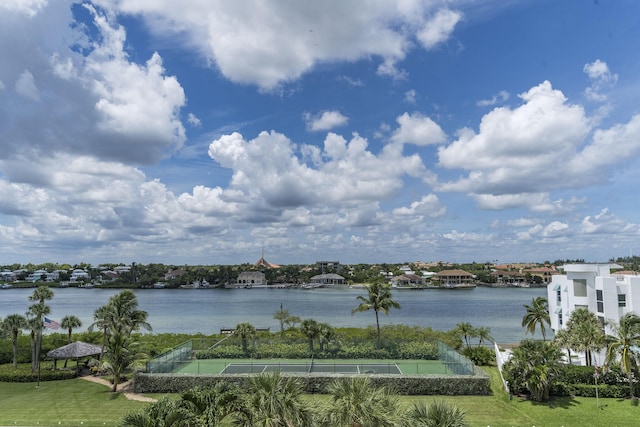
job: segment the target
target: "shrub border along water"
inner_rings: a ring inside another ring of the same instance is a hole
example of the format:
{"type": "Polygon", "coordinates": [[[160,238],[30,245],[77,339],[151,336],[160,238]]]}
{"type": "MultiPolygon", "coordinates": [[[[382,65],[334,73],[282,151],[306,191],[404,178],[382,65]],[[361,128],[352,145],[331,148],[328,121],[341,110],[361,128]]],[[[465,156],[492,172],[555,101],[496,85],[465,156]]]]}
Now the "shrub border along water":
{"type": "MultiPolygon", "coordinates": [[[[386,387],[401,395],[491,395],[490,377],[485,371],[475,366],[474,375],[370,375],[373,384],[386,387]]],[[[177,393],[196,386],[211,387],[220,382],[227,382],[241,386],[252,374],[200,375],[170,374],[155,374],[139,373],[135,375],[134,388],[135,393],[177,393]]],[[[326,393],[327,386],[337,378],[352,377],[352,374],[334,374],[320,373],[303,374],[283,373],[284,376],[292,376],[302,378],[306,393],[326,393]]]]}

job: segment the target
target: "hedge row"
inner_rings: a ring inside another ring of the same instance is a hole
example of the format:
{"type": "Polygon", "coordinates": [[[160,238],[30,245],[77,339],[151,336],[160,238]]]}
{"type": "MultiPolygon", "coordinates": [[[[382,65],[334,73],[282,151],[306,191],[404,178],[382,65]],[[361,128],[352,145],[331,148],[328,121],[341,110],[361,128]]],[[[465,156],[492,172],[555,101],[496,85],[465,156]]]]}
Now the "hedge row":
{"type": "MultiPolygon", "coordinates": [[[[375,385],[388,387],[396,393],[402,395],[491,395],[489,376],[478,368],[473,376],[439,375],[374,375],[370,378],[375,385]]],[[[248,374],[223,375],[187,375],[165,374],[150,374],[140,373],[135,376],[134,389],[135,393],[178,393],[196,386],[210,387],[220,382],[226,382],[242,386],[249,376],[248,374]]],[[[335,380],[350,375],[321,373],[317,374],[295,374],[287,373],[283,375],[300,377],[303,381],[305,392],[310,393],[325,393],[329,384],[335,380]]]]}
{"type": "MultiPolygon", "coordinates": [[[[596,397],[596,386],[588,384],[570,384],[556,383],[552,388],[551,393],[556,396],[571,396],[592,397],[596,397]]],[[[604,398],[627,398],[629,395],[629,389],[628,385],[619,385],[599,384],[597,387],[598,396],[604,398]]]]}
{"type": "MultiPolygon", "coordinates": [[[[19,365],[17,369],[14,369],[12,365],[4,365],[0,367],[0,382],[38,382],[38,373],[32,373],[30,365],[19,365]]],[[[41,369],[40,374],[40,381],[44,381],[65,380],[74,378],[78,375],[75,370],[59,370],[41,369]]]]}

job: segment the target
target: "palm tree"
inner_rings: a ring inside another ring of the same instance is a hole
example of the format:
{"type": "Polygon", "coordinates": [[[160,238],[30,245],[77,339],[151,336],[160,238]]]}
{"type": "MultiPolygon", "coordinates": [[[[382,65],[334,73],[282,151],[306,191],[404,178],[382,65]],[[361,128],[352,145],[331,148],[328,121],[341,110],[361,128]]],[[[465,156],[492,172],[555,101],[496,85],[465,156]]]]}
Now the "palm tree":
{"type": "Polygon", "coordinates": [[[532,304],[530,305],[525,304],[526,313],[522,320],[522,326],[526,328],[528,333],[535,334],[536,327],[538,326],[543,337],[543,341],[546,340],[545,334],[546,330],[545,323],[548,327],[550,324],[550,317],[548,309],[548,302],[546,298],[542,297],[532,298],[532,304]]]}
{"type": "Polygon", "coordinates": [[[61,321],[61,327],[68,330],[68,344],[72,343],[72,333],[74,328],[82,327],[82,322],[78,317],[73,315],[63,317],[61,321]]]}
{"type": "Polygon", "coordinates": [[[302,321],[300,330],[308,339],[309,346],[309,350],[313,355],[314,351],[314,340],[319,336],[320,332],[319,325],[317,321],[313,319],[306,319],[302,321]]]}
{"type": "Polygon", "coordinates": [[[491,330],[489,327],[483,326],[482,327],[476,328],[475,331],[475,335],[479,340],[478,345],[482,345],[486,339],[487,342],[488,341],[493,341],[493,337],[491,335],[491,330]]]}
{"type": "Polygon", "coordinates": [[[308,404],[303,399],[303,387],[300,379],[293,377],[284,377],[278,371],[271,373],[257,375],[248,378],[243,401],[237,413],[236,424],[245,427],[275,427],[312,426],[312,413],[308,408],[308,404]]]}
{"type": "Polygon", "coordinates": [[[470,339],[477,335],[476,329],[468,322],[461,322],[456,325],[455,331],[461,336],[462,336],[468,349],[470,346],[470,339]]]}
{"type": "Polygon", "coordinates": [[[335,336],[335,331],[333,327],[327,323],[318,323],[318,335],[320,350],[321,354],[324,350],[324,345],[329,343],[335,336]]]}
{"type": "Polygon", "coordinates": [[[635,399],[633,387],[633,373],[637,372],[640,341],[640,317],[632,313],[628,313],[621,317],[618,324],[612,323],[609,324],[612,330],[612,334],[606,336],[605,340],[607,344],[607,348],[605,364],[609,366],[614,362],[619,359],[622,372],[626,374],[630,390],[630,398],[635,399]]]}
{"type": "Polygon", "coordinates": [[[138,331],[143,328],[151,331],[151,327],[147,322],[147,312],[139,309],[137,299],[134,292],[130,290],[124,290],[110,298],[108,303],[97,310],[94,315],[95,322],[89,327],[100,326],[104,332],[103,343],[108,361],[104,366],[112,372],[114,376],[113,392],[115,392],[123,373],[129,368],[139,355],[135,350],[136,344],[131,337],[132,333],[138,331]]]}
{"type": "Polygon", "coordinates": [[[100,361],[102,361],[102,357],[105,351],[109,330],[110,318],[112,314],[111,310],[109,305],[105,305],[100,307],[94,311],[94,322],[88,327],[88,331],[92,332],[94,328],[98,328],[103,332],[102,349],[99,358],[100,361]]]}
{"type": "Polygon", "coordinates": [[[244,322],[239,324],[235,327],[234,334],[241,338],[241,342],[243,353],[247,354],[247,339],[255,337],[256,331],[254,326],[247,322],[244,322]]]}
{"type": "Polygon", "coordinates": [[[125,290],[111,297],[108,303],[110,307],[111,312],[109,320],[110,333],[116,333],[120,331],[130,335],[132,332],[136,332],[141,329],[152,330],[150,324],[146,321],[148,315],[146,311],[138,310],[138,302],[134,292],[130,290],[125,290]]]}
{"type": "MultiPolygon", "coordinates": [[[[68,344],[70,344],[72,340],[72,333],[74,328],[82,327],[82,323],[79,318],[73,315],[69,315],[64,317],[61,321],[61,327],[68,330],[68,344]]],[[[68,359],[65,359],[64,367],[67,368],[68,359]]]]}
{"type": "Polygon", "coordinates": [[[337,379],[328,386],[328,391],[331,396],[331,401],[323,412],[321,424],[325,426],[338,427],[353,427],[372,426],[385,427],[406,426],[405,414],[397,396],[389,392],[387,388],[374,386],[369,377],[363,375],[359,377],[345,377],[337,379]]]}
{"type": "Polygon", "coordinates": [[[391,289],[389,285],[376,282],[368,286],[368,293],[367,297],[360,295],[356,298],[362,302],[358,306],[352,310],[352,315],[356,312],[364,312],[372,309],[375,313],[377,333],[377,348],[381,349],[381,339],[379,319],[379,311],[387,315],[390,309],[393,308],[400,309],[400,304],[391,298],[391,289]]]}
{"type": "Polygon", "coordinates": [[[412,427],[440,427],[444,426],[451,427],[466,427],[465,416],[466,415],[464,411],[442,399],[438,399],[426,405],[425,402],[415,403],[409,415],[412,427]]]}
{"type": "Polygon", "coordinates": [[[127,413],[123,418],[120,425],[124,427],[154,427],[158,426],[169,427],[180,427],[192,425],[202,425],[204,424],[189,423],[193,421],[192,416],[188,411],[181,407],[179,402],[164,395],[162,398],[143,409],[135,412],[127,413]]]}
{"type": "Polygon", "coordinates": [[[6,331],[10,334],[12,338],[13,352],[13,365],[14,369],[17,368],[18,337],[23,329],[26,329],[28,326],[26,318],[24,316],[17,314],[12,314],[7,316],[3,322],[3,326],[6,331]]]}
{"type": "Polygon", "coordinates": [[[527,388],[530,393],[532,400],[537,401],[548,400],[551,386],[559,374],[560,370],[560,360],[562,356],[562,352],[553,341],[549,342],[532,340],[526,340],[521,342],[520,346],[516,347],[513,351],[512,358],[503,366],[503,372],[507,380],[515,389],[520,384],[527,388]]]}
{"type": "Polygon", "coordinates": [[[211,388],[196,387],[185,391],[181,394],[182,406],[189,411],[194,421],[193,425],[214,427],[219,425],[227,416],[239,410],[241,406],[242,394],[237,387],[225,382],[218,382],[211,388]]]}
{"type": "Polygon", "coordinates": [[[35,304],[31,305],[29,309],[34,316],[38,319],[40,324],[36,330],[36,334],[35,351],[33,355],[35,362],[31,365],[35,368],[34,372],[40,367],[40,358],[42,338],[42,334],[44,317],[50,313],[50,307],[45,304],[45,301],[52,299],[54,295],[53,291],[47,286],[41,285],[28,297],[29,301],[37,302],[35,304]]]}
{"type": "Polygon", "coordinates": [[[37,314],[33,312],[32,307],[30,307],[26,314],[27,328],[28,330],[29,328],[30,340],[31,368],[33,374],[36,372],[38,367],[37,363],[36,352],[37,342],[37,338],[39,331],[43,328],[41,318],[37,314]]]}
{"type": "Polygon", "coordinates": [[[553,341],[562,349],[567,349],[567,359],[569,364],[572,364],[572,360],[571,349],[573,345],[572,338],[567,328],[563,328],[558,330],[555,334],[553,341]]]}
{"type": "Polygon", "coordinates": [[[42,340],[43,321],[44,317],[50,314],[50,307],[42,302],[30,305],[27,314],[28,323],[31,330],[32,354],[32,372],[34,373],[39,369],[40,363],[41,344],[42,340]]]}
{"type": "Polygon", "coordinates": [[[566,326],[570,339],[572,349],[579,352],[584,352],[586,365],[591,367],[592,363],[592,354],[603,348],[604,344],[604,334],[596,314],[585,308],[578,308],[573,311],[569,320],[566,326]]]}

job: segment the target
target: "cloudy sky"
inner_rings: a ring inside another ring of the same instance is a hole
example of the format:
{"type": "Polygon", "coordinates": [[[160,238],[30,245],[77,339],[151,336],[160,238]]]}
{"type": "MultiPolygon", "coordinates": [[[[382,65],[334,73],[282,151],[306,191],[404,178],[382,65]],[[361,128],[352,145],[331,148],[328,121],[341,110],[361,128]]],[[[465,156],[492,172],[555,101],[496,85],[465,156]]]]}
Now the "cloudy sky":
{"type": "Polygon", "coordinates": [[[0,0],[0,265],[14,262],[232,264],[257,261],[263,249],[267,260],[285,265],[331,259],[347,263],[426,261],[538,261],[574,258],[596,261],[640,253],[640,101],[640,1],[516,0],[236,0],[232,1],[176,0],[0,0]]]}

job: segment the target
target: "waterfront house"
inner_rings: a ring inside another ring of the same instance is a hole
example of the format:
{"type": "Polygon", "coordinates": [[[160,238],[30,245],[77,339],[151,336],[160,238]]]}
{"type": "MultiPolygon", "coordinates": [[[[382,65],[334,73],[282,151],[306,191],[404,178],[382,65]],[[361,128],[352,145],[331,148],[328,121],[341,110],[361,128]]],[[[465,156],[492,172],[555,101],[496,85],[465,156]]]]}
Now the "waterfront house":
{"type": "Polygon", "coordinates": [[[70,281],[74,282],[82,280],[87,280],[90,278],[89,274],[86,270],[80,269],[74,269],[71,274],[70,279],[70,281]]]}
{"type": "Polygon", "coordinates": [[[0,280],[3,281],[13,281],[17,280],[17,276],[15,272],[7,270],[3,270],[0,274],[0,280]]]}
{"type": "Polygon", "coordinates": [[[547,284],[551,282],[554,275],[558,274],[558,272],[555,268],[543,267],[538,267],[536,268],[524,269],[521,271],[525,274],[529,274],[533,277],[537,277],[541,284],[542,283],[547,284]]]}
{"type": "Polygon", "coordinates": [[[344,277],[334,273],[328,273],[326,274],[322,274],[311,277],[310,282],[317,285],[345,285],[345,279],[344,277]]]}
{"type": "Polygon", "coordinates": [[[512,285],[519,284],[525,282],[525,275],[519,271],[501,270],[491,271],[491,276],[495,279],[495,283],[499,284],[508,285],[512,285]]]}
{"type": "Polygon", "coordinates": [[[551,326],[554,331],[564,328],[567,321],[576,308],[585,308],[596,314],[604,330],[608,334],[612,332],[606,321],[611,320],[618,322],[623,315],[630,312],[640,313],[640,276],[634,273],[630,274],[611,273],[611,269],[621,269],[620,264],[567,264],[561,267],[565,274],[558,274],[553,276],[552,281],[547,287],[547,293],[551,326]]]}
{"type": "Polygon", "coordinates": [[[187,271],[183,269],[173,269],[175,270],[171,270],[165,274],[164,279],[165,280],[171,280],[179,278],[187,274],[187,271]]]}
{"type": "Polygon", "coordinates": [[[433,276],[432,281],[439,283],[443,287],[454,287],[471,286],[475,286],[474,281],[474,276],[471,274],[465,271],[457,269],[453,269],[451,270],[444,270],[440,272],[433,276]]]}
{"type": "Polygon", "coordinates": [[[263,287],[267,285],[266,277],[264,273],[257,271],[247,271],[239,274],[236,281],[237,287],[248,287],[261,286],[263,287]]]}
{"type": "Polygon", "coordinates": [[[395,277],[390,280],[391,285],[395,287],[422,287],[425,283],[424,277],[414,274],[406,273],[395,277]]]}

